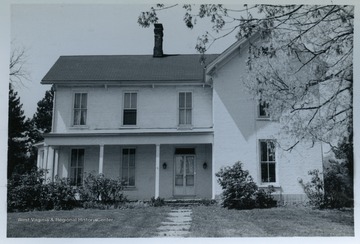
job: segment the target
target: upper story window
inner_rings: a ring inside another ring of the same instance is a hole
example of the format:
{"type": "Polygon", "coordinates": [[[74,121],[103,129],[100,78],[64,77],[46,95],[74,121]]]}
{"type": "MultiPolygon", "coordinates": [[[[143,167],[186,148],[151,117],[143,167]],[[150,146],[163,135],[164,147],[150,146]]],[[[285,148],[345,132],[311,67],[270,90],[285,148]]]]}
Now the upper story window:
{"type": "Polygon", "coordinates": [[[258,117],[261,118],[270,118],[270,115],[268,110],[269,108],[269,103],[265,101],[260,100],[259,102],[258,109],[258,117]]]}
{"type": "Polygon", "coordinates": [[[83,181],[84,167],[84,154],[85,150],[83,149],[72,149],[71,151],[70,180],[71,185],[77,185],[77,186],[81,185],[83,181]]]}
{"type": "Polygon", "coordinates": [[[136,125],[137,117],[137,93],[133,92],[127,92],[125,93],[124,94],[124,99],[123,118],[123,125],[136,125]]]}
{"type": "Polygon", "coordinates": [[[261,175],[261,182],[264,183],[275,183],[276,181],[276,165],[275,148],[276,150],[275,144],[275,140],[260,140],[260,155],[261,175]]]}
{"type": "Polygon", "coordinates": [[[86,125],[87,113],[87,93],[75,93],[74,103],[73,114],[73,125],[86,125]]]}
{"type": "Polygon", "coordinates": [[[179,125],[191,125],[192,123],[192,93],[190,92],[180,92],[179,95],[179,125]]]}

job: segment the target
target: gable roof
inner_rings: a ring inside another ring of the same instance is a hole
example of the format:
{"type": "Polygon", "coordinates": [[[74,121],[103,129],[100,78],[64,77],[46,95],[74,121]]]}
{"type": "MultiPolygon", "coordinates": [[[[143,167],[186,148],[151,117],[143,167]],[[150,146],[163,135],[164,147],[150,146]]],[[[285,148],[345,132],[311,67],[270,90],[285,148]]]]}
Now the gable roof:
{"type": "Polygon", "coordinates": [[[215,54],[205,55],[205,65],[200,62],[201,58],[201,54],[187,54],[183,55],[167,55],[155,58],[151,55],[105,55],[83,56],[61,56],[51,68],[42,80],[41,84],[47,84],[81,82],[94,82],[139,81],[164,82],[175,81],[198,82],[204,80],[204,69],[208,63],[212,62],[219,55],[215,54]]]}

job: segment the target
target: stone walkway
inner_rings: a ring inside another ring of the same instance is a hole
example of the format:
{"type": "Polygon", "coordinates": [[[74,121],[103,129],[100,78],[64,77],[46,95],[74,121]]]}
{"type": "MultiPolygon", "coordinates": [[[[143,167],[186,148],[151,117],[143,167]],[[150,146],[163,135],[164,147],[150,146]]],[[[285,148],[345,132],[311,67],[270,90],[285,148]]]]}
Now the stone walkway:
{"type": "Polygon", "coordinates": [[[169,213],[168,214],[167,220],[166,222],[162,222],[160,227],[158,227],[158,236],[163,237],[185,237],[190,233],[190,229],[192,218],[191,213],[192,215],[192,210],[190,209],[185,208],[182,208],[178,209],[174,209],[169,213]]]}

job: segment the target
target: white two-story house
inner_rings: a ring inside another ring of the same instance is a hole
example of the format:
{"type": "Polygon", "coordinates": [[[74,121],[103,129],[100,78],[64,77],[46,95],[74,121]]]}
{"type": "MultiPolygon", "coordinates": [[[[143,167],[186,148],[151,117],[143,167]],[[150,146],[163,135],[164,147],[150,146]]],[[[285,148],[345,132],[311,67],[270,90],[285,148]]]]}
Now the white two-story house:
{"type": "Polygon", "coordinates": [[[249,170],[258,186],[265,187],[270,184],[275,186],[278,196],[284,201],[303,201],[305,196],[302,188],[298,182],[299,178],[307,179],[309,170],[322,168],[322,157],[320,145],[313,146],[299,145],[289,153],[276,146],[280,140],[275,137],[280,129],[277,121],[272,121],[258,101],[247,92],[240,78],[246,71],[247,50],[248,40],[241,40],[235,43],[220,55],[205,55],[205,62],[200,62],[202,55],[163,55],[162,44],[163,26],[155,23],[155,43],[153,55],[66,56],[61,56],[52,67],[42,80],[42,84],[52,84],[55,91],[52,128],[51,133],[44,135],[44,143],[39,147],[38,160],[38,167],[48,169],[47,179],[52,180],[57,176],[69,178],[74,185],[82,184],[84,173],[102,173],[107,177],[116,178],[120,177],[126,183],[125,194],[129,199],[149,200],[152,196],[169,199],[178,198],[215,198],[222,193],[215,175],[222,166],[230,166],[239,161],[243,162],[244,169],[249,170]]]}

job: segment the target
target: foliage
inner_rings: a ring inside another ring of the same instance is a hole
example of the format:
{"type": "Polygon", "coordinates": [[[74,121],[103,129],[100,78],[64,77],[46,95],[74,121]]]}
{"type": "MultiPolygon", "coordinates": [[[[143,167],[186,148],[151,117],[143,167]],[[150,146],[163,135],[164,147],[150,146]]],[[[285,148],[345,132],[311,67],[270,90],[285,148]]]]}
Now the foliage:
{"type": "Polygon", "coordinates": [[[58,179],[54,182],[45,184],[45,171],[33,169],[32,171],[22,174],[22,175],[15,173],[8,179],[7,194],[7,205],[8,211],[19,211],[42,210],[48,210],[52,209],[61,210],[66,210],[73,209],[77,204],[75,197],[75,191],[66,179],[58,179]]]}
{"type": "Polygon", "coordinates": [[[324,170],[324,174],[322,174],[317,170],[312,170],[308,172],[311,177],[310,182],[304,183],[302,179],[299,182],[302,186],[309,200],[309,204],[316,208],[322,209],[325,208],[334,208],[351,207],[353,206],[352,191],[352,184],[345,167],[341,164],[335,161],[330,161],[330,166],[324,170]]]}
{"type": "Polygon", "coordinates": [[[7,173],[9,178],[14,172],[20,173],[20,174],[30,170],[34,165],[29,164],[27,160],[28,158],[26,152],[26,146],[29,141],[29,139],[26,134],[28,127],[28,122],[26,120],[20,99],[17,94],[13,89],[13,85],[9,84],[9,99],[8,122],[8,171],[7,173]]]}
{"type": "Polygon", "coordinates": [[[89,173],[85,176],[83,185],[79,187],[79,192],[81,200],[85,202],[97,202],[101,204],[110,205],[122,203],[126,201],[126,198],[123,193],[124,186],[124,182],[119,179],[115,179],[107,178],[102,174],[98,174],[96,175],[89,173]]]}
{"type": "Polygon", "coordinates": [[[8,179],[7,192],[7,205],[8,211],[27,211],[35,209],[41,209],[41,194],[44,190],[44,171],[33,170],[29,173],[22,175],[15,173],[8,179]]]}
{"type": "Polygon", "coordinates": [[[312,170],[307,173],[311,176],[311,178],[310,182],[304,183],[302,179],[299,180],[299,183],[302,185],[303,189],[309,200],[309,204],[315,207],[316,208],[323,208],[325,207],[324,188],[324,183],[322,177],[322,176],[319,171],[320,170],[312,170]]]}
{"type": "Polygon", "coordinates": [[[33,116],[31,120],[29,120],[29,129],[28,133],[30,144],[29,142],[27,150],[29,153],[29,157],[28,162],[36,162],[37,156],[37,147],[33,146],[36,143],[43,141],[43,134],[51,132],[52,120],[53,105],[54,93],[54,89],[52,88],[45,92],[44,98],[40,100],[37,104],[37,110],[33,116]]]}
{"type": "Polygon", "coordinates": [[[276,205],[271,194],[271,190],[269,191],[259,190],[256,184],[253,180],[248,171],[243,169],[241,162],[236,162],[233,166],[229,166],[221,169],[216,175],[218,177],[218,181],[223,190],[222,197],[222,206],[231,209],[246,209],[259,208],[272,207],[276,205]]]}
{"type": "MultiPolygon", "coordinates": [[[[184,12],[183,20],[186,26],[191,29],[197,23],[197,19],[209,19],[210,25],[209,30],[199,37],[196,48],[200,53],[205,53],[214,42],[235,32],[238,39],[252,37],[257,33],[260,41],[251,43],[249,49],[247,62],[249,74],[240,77],[249,90],[256,98],[265,101],[270,104],[268,113],[275,119],[279,119],[283,127],[281,131],[288,133],[294,139],[290,144],[285,146],[290,150],[303,140],[312,142],[323,141],[334,147],[338,141],[352,133],[352,126],[353,72],[354,5],[271,5],[263,4],[250,6],[246,5],[238,9],[219,4],[210,4],[194,5],[186,4],[181,6],[184,12]]],[[[145,28],[159,21],[158,13],[169,8],[180,7],[176,4],[170,6],[158,5],[147,12],[142,12],[138,19],[138,23],[145,28]]]]}
{"type": "Polygon", "coordinates": [[[150,206],[156,207],[160,207],[165,205],[165,202],[163,198],[157,197],[158,198],[152,197],[150,200],[150,206]]]}

